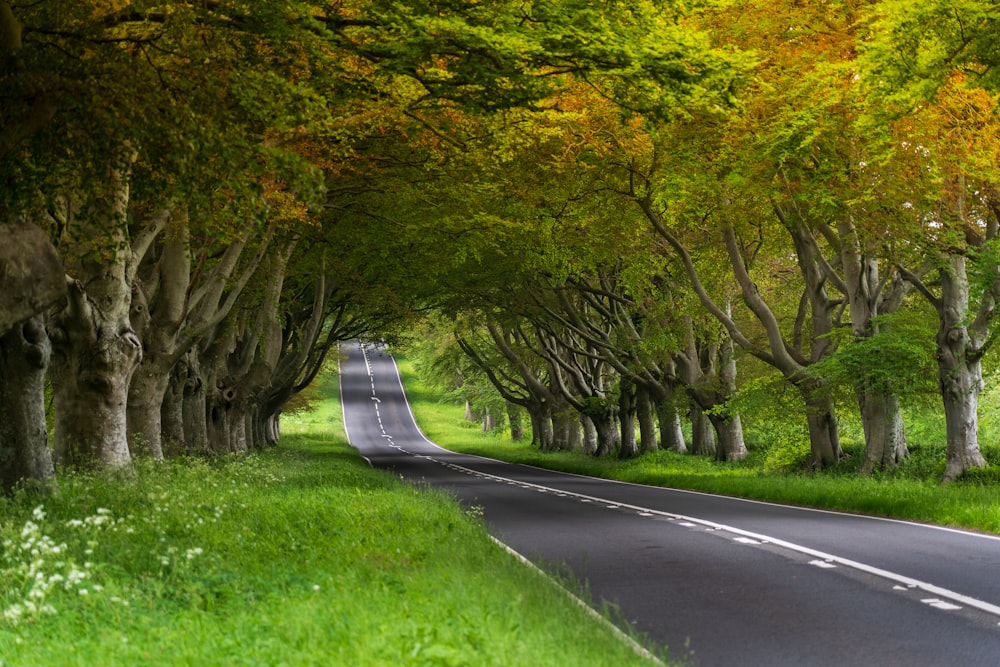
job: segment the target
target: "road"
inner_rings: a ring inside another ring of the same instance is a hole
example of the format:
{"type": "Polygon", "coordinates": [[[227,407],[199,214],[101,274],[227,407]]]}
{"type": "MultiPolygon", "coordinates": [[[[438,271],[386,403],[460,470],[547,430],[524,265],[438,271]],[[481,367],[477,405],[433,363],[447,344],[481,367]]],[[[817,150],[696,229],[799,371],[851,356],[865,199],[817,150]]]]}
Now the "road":
{"type": "Polygon", "coordinates": [[[656,643],[668,646],[671,658],[703,666],[721,665],[814,666],[837,665],[919,666],[1000,665],[1000,539],[994,536],[897,521],[784,506],[564,474],[446,451],[426,440],[414,423],[392,356],[374,347],[342,346],[341,387],[346,431],[353,446],[374,466],[394,471],[406,479],[447,489],[466,505],[479,507],[497,539],[534,562],[584,583],[595,601],[615,604],[623,620],[656,643]]]}

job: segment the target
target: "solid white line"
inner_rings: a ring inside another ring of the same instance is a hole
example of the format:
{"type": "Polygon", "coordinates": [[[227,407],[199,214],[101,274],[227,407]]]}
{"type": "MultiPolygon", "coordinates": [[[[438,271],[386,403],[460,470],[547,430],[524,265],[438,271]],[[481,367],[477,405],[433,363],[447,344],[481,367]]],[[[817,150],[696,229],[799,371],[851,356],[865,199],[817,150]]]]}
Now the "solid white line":
{"type": "MultiPolygon", "coordinates": [[[[727,532],[735,535],[765,542],[815,559],[812,563],[822,567],[835,567],[835,564],[850,568],[909,587],[919,589],[995,616],[1000,617],[1000,606],[903,575],[805,546],[770,536],[707,520],[619,502],[619,507],[680,520],[678,525],[691,527],[698,526],[727,532]]],[[[598,502],[606,504],[613,502],[602,498],[574,492],[564,492],[584,502],[598,502]]],[[[508,481],[508,478],[492,475],[488,476],[497,481],[508,481]]],[[[542,486],[524,482],[527,487],[542,486]]],[[[466,467],[467,472],[475,472],[466,467]]]]}
{"type": "MultiPolygon", "coordinates": [[[[655,488],[672,491],[676,493],[721,498],[736,502],[780,507],[799,511],[852,517],[881,522],[894,523],[952,533],[959,534],[970,537],[996,541],[1000,541],[1000,535],[977,532],[964,529],[925,523],[909,520],[890,518],[852,512],[825,509],[794,505],[711,493],[707,492],[671,487],[661,487],[621,480],[598,478],[578,473],[563,471],[558,471],[530,464],[520,463],[516,465],[532,468],[551,474],[571,476],[591,480],[600,480],[617,484],[647,488],[655,488]]],[[[492,461],[498,460],[485,457],[480,457],[492,461]]]]}
{"type": "Polygon", "coordinates": [[[639,655],[659,665],[666,667],[664,663],[647,649],[601,614],[579,597],[563,586],[526,557],[495,537],[490,535],[490,539],[507,552],[551,583],[582,608],[592,617],[600,622],[639,655]]]}
{"type": "MultiPolygon", "coordinates": [[[[698,518],[622,503],[618,503],[619,507],[642,512],[649,512],[658,516],[681,520],[678,525],[686,525],[685,522],[716,530],[722,530],[732,534],[766,542],[829,563],[834,563],[847,567],[912,588],[916,588],[965,605],[995,616],[1000,617],[1000,606],[906,576],[777,538],[698,518]]],[[[516,483],[526,487],[539,487],[563,492],[583,502],[600,502],[606,504],[615,504],[611,500],[525,482],[516,482],[509,478],[483,473],[484,477],[508,483],[516,483]]],[[[424,441],[443,452],[452,453],[429,440],[419,427],[406,393],[397,364],[390,356],[404,400],[415,428],[424,441]]],[[[1000,536],[985,535],[943,527],[878,517],[867,517],[863,515],[855,515],[871,519],[924,527],[991,539],[1000,540],[1000,536]]],[[[800,510],[832,514],[845,514],[826,510],[785,506],[800,510]]],[[[455,466],[467,473],[479,476],[481,472],[460,466],[455,466]]],[[[774,505],[774,503],[733,498],[744,502],[774,505]]],[[[696,491],[674,490],[699,495],[714,495],[696,491]]],[[[570,473],[562,473],[589,479],[596,478],[570,473]]],[[[637,486],[647,486],[626,482],[617,482],[637,486]]]]}

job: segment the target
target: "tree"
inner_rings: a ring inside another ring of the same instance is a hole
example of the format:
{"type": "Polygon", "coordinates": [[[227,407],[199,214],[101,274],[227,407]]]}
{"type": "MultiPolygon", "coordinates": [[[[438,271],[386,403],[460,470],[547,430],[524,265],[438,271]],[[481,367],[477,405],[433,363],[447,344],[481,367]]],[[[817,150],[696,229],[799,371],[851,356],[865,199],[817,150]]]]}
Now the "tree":
{"type": "Polygon", "coordinates": [[[44,310],[65,296],[66,286],[59,274],[59,259],[44,233],[37,227],[23,224],[0,226],[0,342],[0,490],[8,494],[19,484],[30,485],[41,491],[51,491],[55,486],[54,471],[46,428],[44,396],[45,377],[51,353],[51,345],[44,329],[44,310]]]}

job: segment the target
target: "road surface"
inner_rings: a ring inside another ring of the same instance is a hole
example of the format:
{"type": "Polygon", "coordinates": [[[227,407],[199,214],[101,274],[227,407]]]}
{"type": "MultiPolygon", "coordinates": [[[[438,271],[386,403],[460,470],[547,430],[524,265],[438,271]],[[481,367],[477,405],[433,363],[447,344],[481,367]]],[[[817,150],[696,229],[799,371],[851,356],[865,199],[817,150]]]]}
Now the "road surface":
{"type": "Polygon", "coordinates": [[[1000,665],[1000,540],[995,536],[854,515],[811,510],[564,474],[445,451],[424,438],[414,422],[392,357],[377,347],[342,346],[341,385],[345,425],[351,444],[374,466],[391,470],[407,479],[447,489],[466,505],[479,507],[496,538],[534,562],[584,583],[595,602],[614,604],[623,620],[657,644],[668,646],[670,657],[696,665],[822,666],[827,665],[927,666],[1000,665]]]}

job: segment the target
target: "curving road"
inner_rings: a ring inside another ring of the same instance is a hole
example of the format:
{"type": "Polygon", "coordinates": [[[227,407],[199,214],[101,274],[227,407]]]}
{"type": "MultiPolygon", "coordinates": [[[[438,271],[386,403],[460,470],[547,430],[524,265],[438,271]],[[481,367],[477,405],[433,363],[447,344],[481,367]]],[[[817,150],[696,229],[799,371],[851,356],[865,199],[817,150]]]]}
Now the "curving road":
{"type": "Polygon", "coordinates": [[[341,384],[345,426],[352,445],[375,467],[390,469],[407,479],[446,488],[464,504],[483,507],[484,518],[497,538],[531,560],[584,582],[595,600],[615,604],[624,620],[656,643],[669,646],[670,657],[697,665],[882,666],[1000,665],[1000,537],[911,523],[797,508],[563,474],[450,452],[426,440],[414,423],[393,359],[378,348],[342,345],[341,384]]]}

